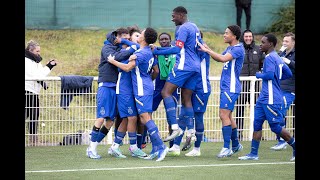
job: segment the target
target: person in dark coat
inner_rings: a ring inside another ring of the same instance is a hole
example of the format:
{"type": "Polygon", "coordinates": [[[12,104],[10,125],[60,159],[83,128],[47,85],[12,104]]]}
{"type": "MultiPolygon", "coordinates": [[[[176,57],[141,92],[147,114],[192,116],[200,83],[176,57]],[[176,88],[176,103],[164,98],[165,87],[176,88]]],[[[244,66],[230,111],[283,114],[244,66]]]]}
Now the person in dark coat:
{"type": "MultiPolygon", "coordinates": [[[[256,72],[260,71],[262,67],[265,55],[260,51],[259,46],[255,44],[254,34],[253,34],[251,30],[248,29],[243,32],[241,37],[239,41],[243,43],[245,50],[245,56],[243,65],[242,70],[240,74],[240,76],[255,76],[256,72]]],[[[242,81],[242,92],[236,103],[236,115],[235,119],[238,127],[239,133],[238,132],[239,138],[241,141],[243,136],[242,132],[244,124],[244,118],[245,116],[244,111],[246,106],[246,102],[250,103],[250,88],[251,82],[249,81],[242,81]]],[[[255,87],[255,92],[259,92],[260,84],[259,82],[256,82],[255,87]]],[[[255,96],[255,100],[257,99],[258,93],[256,93],[255,96]]]]}

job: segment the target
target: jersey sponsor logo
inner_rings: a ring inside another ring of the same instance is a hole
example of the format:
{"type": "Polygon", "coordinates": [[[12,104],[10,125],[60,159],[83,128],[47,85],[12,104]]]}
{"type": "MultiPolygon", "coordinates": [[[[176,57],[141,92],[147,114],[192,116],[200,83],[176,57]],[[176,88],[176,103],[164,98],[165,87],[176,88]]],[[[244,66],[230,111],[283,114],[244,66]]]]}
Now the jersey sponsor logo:
{"type": "Polygon", "coordinates": [[[183,42],[179,40],[176,41],[176,46],[177,46],[181,48],[184,46],[184,42],[183,42]]]}

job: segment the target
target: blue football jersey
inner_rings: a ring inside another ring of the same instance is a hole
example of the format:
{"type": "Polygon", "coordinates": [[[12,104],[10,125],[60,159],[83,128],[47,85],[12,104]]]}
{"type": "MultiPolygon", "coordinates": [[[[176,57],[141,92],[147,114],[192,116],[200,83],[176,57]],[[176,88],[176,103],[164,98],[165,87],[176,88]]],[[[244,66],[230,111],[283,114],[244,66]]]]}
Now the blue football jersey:
{"type": "Polygon", "coordinates": [[[224,63],[222,70],[220,82],[220,90],[222,91],[234,93],[239,93],[241,92],[241,88],[240,75],[242,68],[244,60],[245,51],[242,43],[239,43],[233,46],[228,46],[222,54],[223,55],[227,54],[225,53],[229,53],[232,55],[233,59],[230,61],[224,63]]]}
{"type": "Polygon", "coordinates": [[[134,53],[137,57],[136,62],[136,66],[135,68],[131,70],[132,83],[133,87],[133,91],[134,95],[142,96],[147,95],[153,95],[154,89],[154,85],[151,76],[152,67],[154,66],[155,60],[154,62],[154,57],[150,47],[148,46],[147,46],[142,49],[140,49],[134,52],[134,53]]]}

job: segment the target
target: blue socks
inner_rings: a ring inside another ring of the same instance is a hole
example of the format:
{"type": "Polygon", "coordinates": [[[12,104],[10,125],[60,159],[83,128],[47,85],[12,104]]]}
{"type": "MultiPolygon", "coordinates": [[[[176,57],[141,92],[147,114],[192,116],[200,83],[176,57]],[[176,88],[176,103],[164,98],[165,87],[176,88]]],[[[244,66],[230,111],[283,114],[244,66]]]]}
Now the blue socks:
{"type": "Polygon", "coordinates": [[[130,145],[134,145],[137,144],[137,133],[135,132],[128,132],[129,139],[130,143],[130,145]]]}
{"type": "Polygon", "coordinates": [[[163,146],[163,142],[160,136],[158,128],[156,125],[153,120],[149,120],[145,125],[146,125],[148,133],[149,133],[149,136],[151,140],[153,147],[163,146]]]}
{"type": "Polygon", "coordinates": [[[197,139],[194,144],[194,148],[195,147],[199,148],[202,140],[203,139],[204,129],[204,124],[203,119],[204,113],[202,112],[196,112],[194,113],[195,121],[195,128],[196,130],[195,135],[197,139]]]}
{"type": "Polygon", "coordinates": [[[122,143],[124,136],[125,138],[126,132],[122,132],[118,131],[114,139],[114,142],[118,144],[121,144],[121,141],[122,143]]]}
{"type": "Polygon", "coordinates": [[[231,138],[232,143],[232,147],[237,147],[239,145],[238,134],[237,128],[233,128],[235,129],[232,129],[231,138]]]}
{"type": "Polygon", "coordinates": [[[224,142],[224,148],[229,148],[230,146],[230,142],[232,130],[231,125],[227,125],[229,126],[224,126],[222,127],[222,131],[224,142]]]}
{"type": "Polygon", "coordinates": [[[258,155],[258,148],[259,150],[260,141],[259,141],[252,139],[251,146],[251,154],[256,155],[258,155]]]}
{"type": "Polygon", "coordinates": [[[170,96],[163,99],[163,100],[166,112],[167,119],[168,123],[169,124],[174,125],[172,124],[177,124],[176,115],[176,104],[172,96],[170,96]]]}

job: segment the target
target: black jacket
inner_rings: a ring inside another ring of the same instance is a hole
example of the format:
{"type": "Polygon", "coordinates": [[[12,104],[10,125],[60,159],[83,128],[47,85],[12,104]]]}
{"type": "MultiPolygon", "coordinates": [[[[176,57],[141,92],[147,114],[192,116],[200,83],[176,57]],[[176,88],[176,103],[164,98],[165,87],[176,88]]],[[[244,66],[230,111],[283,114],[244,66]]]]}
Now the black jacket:
{"type": "Polygon", "coordinates": [[[110,33],[108,33],[107,38],[107,40],[104,45],[101,51],[101,54],[100,63],[98,67],[99,72],[98,79],[98,83],[103,82],[111,82],[116,83],[118,78],[118,71],[117,67],[112,64],[108,62],[108,57],[110,54],[114,56],[115,56],[115,60],[120,61],[124,60],[129,59],[130,55],[134,52],[134,49],[130,48],[130,50],[122,51],[120,51],[121,47],[117,45],[114,45],[113,43],[116,37],[114,32],[110,33]]]}
{"type": "Polygon", "coordinates": [[[237,6],[246,6],[251,5],[252,0],[235,0],[236,7],[237,6]]]}
{"type": "Polygon", "coordinates": [[[280,85],[281,89],[284,91],[290,92],[294,92],[295,94],[295,48],[293,48],[286,56],[286,51],[284,51],[279,54],[281,58],[282,57],[285,57],[291,61],[288,65],[293,75],[291,78],[283,80],[281,80],[280,85]]]}
{"type": "Polygon", "coordinates": [[[258,45],[257,44],[256,46],[254,41],[249,45],[247,45],[243,42],[245,50],[245,56],[243,66],[241,71],[240,76],[255,76],[256,72],[260,71],[263,65],[263,61],[265,56],[265,54],[261,52],[258,45]]]}

